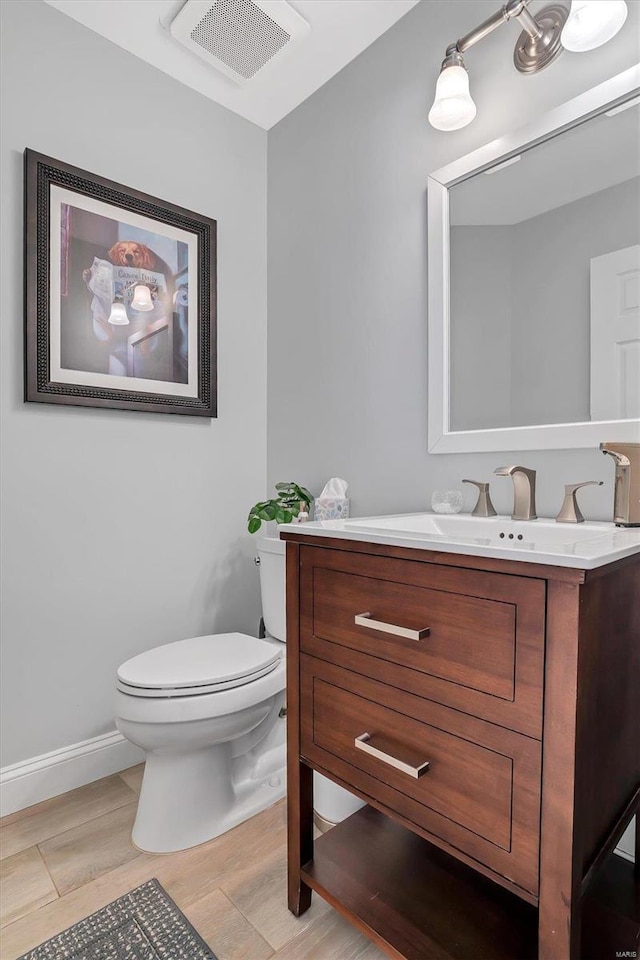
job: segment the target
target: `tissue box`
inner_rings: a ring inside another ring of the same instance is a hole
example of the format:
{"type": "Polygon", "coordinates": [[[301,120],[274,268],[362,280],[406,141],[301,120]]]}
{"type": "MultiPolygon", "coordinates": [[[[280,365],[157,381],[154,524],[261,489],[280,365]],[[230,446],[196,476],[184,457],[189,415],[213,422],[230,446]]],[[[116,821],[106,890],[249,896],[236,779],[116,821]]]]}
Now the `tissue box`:
{"type": "Polygon", "coordinates": [[[317,498],[314,502],[314,520],[319,521],[345,519],[349,517],[349,512],[350,498],[317,498]]]}

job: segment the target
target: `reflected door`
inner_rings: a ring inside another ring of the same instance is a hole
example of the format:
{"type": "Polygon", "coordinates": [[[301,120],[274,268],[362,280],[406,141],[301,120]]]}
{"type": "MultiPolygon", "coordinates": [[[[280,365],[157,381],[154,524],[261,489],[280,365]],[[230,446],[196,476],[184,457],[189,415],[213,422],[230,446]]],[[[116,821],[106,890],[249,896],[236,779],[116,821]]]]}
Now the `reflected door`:
{"type": "Polygon", "coordinates": [[[612,420],[640,417],[640,245],[635,245],[591,259],[591,420],[612,420]]]}

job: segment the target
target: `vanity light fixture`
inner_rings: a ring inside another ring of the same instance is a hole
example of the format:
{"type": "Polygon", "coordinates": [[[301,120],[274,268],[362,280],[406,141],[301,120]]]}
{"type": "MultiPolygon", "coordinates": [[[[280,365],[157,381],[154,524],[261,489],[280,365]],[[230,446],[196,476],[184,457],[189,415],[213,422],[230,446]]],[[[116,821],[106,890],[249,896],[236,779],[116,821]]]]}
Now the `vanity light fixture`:
{"type": "Polygon", "coordinates": [[[533,16],[527,8],[532,0],[508,0],[499,11],[447,48],[436,86],[435,98],[429,114],[429,121],[436,129],[447,131],[460,129],[470,123],[476,115],[476,107],[469,90],[469,80],[463,58],[465,52],[504,23],[516,19],[523,29],[518,38],[514,51],[514,65],[520,73],[535,74],[556,60],[565,48],[577,52],[591,50],[611,39],[621,28],[626,20],[627,8],[625,0],[572,0],[571,11],[561,3],[548,5],[533,16]]]}
{"type": "Polygon", "coordinates": [[[429,113],[429,122],[437,129],[448,131],[460,129],[470,123],[476,115],[477,109],[469,90],[469,77],[462,56],[456,49],[448,53],[442,64],[441,71],[436,84],[436,93],[434,102],[429,113]]]}
{"type": "Polygon", "coordinates": [[[109,323],[113,325],[128,325],[130,321],[128,317],[125,305],[119,300],[113,302],[108,320],[109,323]]]}
{"type": "Polygon", "coordinates": [[[597,48],[612,39],[624,25],[628,12],[625,0],[573,0],[569,17],[562,32],[562,44],[565,49],[574,52],[584,52],[597,48]]]}

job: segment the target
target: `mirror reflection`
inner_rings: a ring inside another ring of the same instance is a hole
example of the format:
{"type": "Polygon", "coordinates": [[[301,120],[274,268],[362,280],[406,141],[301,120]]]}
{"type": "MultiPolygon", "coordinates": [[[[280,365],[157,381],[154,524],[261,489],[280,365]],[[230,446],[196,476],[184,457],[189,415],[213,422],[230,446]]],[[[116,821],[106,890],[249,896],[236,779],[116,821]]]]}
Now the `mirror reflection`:
{"type": "Polygon", "coordinates": [[[450,429],[454,431],[640,417],[640,108],[640,99],[593,118],[450,188],[450,429]]]}

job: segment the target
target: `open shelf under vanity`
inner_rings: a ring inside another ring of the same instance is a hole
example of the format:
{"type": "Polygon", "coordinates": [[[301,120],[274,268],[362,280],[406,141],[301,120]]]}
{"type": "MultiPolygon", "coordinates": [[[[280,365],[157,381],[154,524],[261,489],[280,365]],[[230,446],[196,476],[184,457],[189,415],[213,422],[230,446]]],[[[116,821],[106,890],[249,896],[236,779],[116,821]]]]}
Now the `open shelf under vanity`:
{"type": "MultiPolygon", "coordinates": [[[[534,960],[538,955],[538,909],[374,809],[366,806],[315,840],[313,859],[302,867],[301,878],[313,889],[393,957],[417,960],[534,960]]],[[[611,854],[585,900],[582,918],[582,947],[584,960],[604,960],[637,955],[640,938],[640,905],[633,864],[611,854]]]]}

